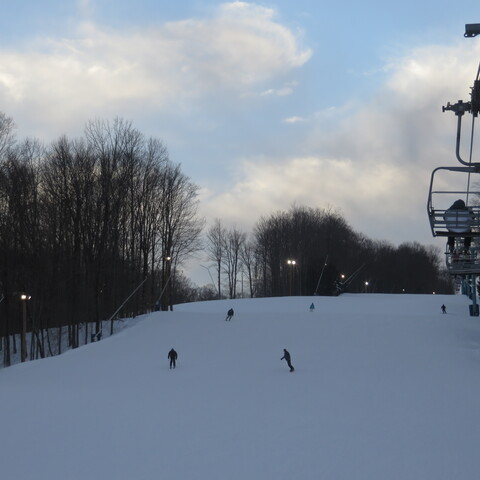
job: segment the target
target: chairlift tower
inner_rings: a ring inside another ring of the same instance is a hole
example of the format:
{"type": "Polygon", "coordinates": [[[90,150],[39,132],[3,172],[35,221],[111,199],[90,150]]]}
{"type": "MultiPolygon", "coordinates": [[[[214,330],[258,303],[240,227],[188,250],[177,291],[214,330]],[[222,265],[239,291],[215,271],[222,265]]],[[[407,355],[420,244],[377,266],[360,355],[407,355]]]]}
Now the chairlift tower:
{"type": "MultiPolygon", "coordinates": [[[[460,100],[453,104],[449,103],[441,108],[443,112],[450,111],[454,113],[457,118],[456,153],[457,165],[437,167],[432,173],[430,183],[427,205],[427,211],[433,237],[443,237],[447,239],[445,250],[446,266],[449,273],[453,276],[461,276],[463,280],[463,293],[467,293],[472,300],[470,308],[470,315],[479,316],[479,310],[477,300],[477,277],[480,273],[480,191],[474,191],[470,189],[470,184],[479,185],[480,176],[475,179],[475,174],[480,174],[480,162],[473,162],[473,139],[475,120],[480,110],[480,66],[471,91],[470,101],[466,102],[460,100]],[[463,159],[460,152],[462,124],[462,119],[465,114],[472,114],[472,123],[470,149],[468,160],[463,159]],[[463,207],[460,210],[458,205],[463,203],[463,207]]],[[[464,37],[470,38],[480,35],[480,24],[466,24],[464,37]]]]}

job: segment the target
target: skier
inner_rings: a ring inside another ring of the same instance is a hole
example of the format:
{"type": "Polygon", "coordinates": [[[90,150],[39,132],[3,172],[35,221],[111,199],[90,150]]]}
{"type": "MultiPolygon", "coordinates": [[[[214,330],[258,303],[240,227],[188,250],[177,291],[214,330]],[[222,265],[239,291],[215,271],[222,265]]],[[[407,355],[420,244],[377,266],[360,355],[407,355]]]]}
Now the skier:
{"type": "Polygon", "coordinates": [[[446,306],[443,304],[442,303],[441,309],[443,314],[446,314],[446,306]]]}
{"type": "Polygon", "coordinates": [[[293,372],[294,370],[294,368],[291,363],[291,357],[289,352],[285,349],[283,349],[284,353],[284,355],[281,359],[281,360],[285,359],[289,368],[290,368],[290,372],[293,372]]]}
{"type": "Polygon", "coordinates": [[[230,308],[227,313],[226,321],[230,321],[234,315],[234,311],[233,308],[230,308]]]}
{"type": "Polygon", "coordinates": [[[167,357],[170,361],[170,369],[175,368],[176,366],[176,360],[178,356],[177,352],[172,348],[169,352],[167,357]]]}

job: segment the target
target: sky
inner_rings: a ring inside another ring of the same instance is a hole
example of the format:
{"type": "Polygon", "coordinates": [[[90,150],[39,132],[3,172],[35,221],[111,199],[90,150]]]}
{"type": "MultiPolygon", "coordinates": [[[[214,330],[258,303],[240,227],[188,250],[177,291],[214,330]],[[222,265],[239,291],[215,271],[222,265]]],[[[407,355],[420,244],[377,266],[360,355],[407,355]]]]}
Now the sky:
{"type": "Polygon", "coordinates": [[[465,296],[346,294],[336,297],[293,297],[214,301],[176,305],[173,312],[156,312],[132,320],[133,325],[112,336],[57,356],[0,369],[0,420],[2,436],[0,459],[3,477],[19,480],[149,480],[157,478],[176,480],[246,480],[334,479],[338,480],[475,479],[480,469],[478,446],[480,439],[480,322],[468,314],[469,300],[465,296]],[[172,346],[178,353],[177,368],[169,370],[167,355],[172,346]],[[282,357],[284,347],[290,352],[295,371],[291,373],[282,357]],[[232,306],[236,312],[232,320],[225,322],[226,310],[232,306]],[[447,314],[440,313],[442,302],[447,306],[447,314]]]}
{"type": "Polygon", "coordinates": [[[460,99],[468,101],[480,58],[480,38],[464,39],[465,24],[480,22],[478,1],[410,0],[404,2],[285,0],[263,2],[194,0],[177,2],[157,0],[20,0],[13,2],[0,1],[4,6],[0,20],[0,110],[17,122],[17,138],[35,137],[47,144],[65,134],[72,138],[81,137],[86,122],[93,119],[112,120],[117,116],[129,121],[146,136],[161,139],[168,148],[171,160],[182,165],[182,170],[199,188],[200,214],[210,226],[216,218],[249,233],[260,218],[295,205],[339,211],[354,229],[372,239],[387,240],[396,245],[409,240],[444,247],[444,242],[432,238],[425,211],[430,173],[438,166],[455,164],[456,118],[452,112],[442,113],[442,106],[460,99]]]}

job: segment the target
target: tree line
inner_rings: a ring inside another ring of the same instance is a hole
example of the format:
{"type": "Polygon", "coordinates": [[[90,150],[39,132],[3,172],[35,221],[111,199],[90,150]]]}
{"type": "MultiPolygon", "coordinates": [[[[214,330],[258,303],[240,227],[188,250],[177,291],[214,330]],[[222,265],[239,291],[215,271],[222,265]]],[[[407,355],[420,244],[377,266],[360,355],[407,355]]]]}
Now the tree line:
{"type": "Polygon", "coordinates": [[[101,335],[101,321],[110,318],[132,293],[136,292],[124,306],[124,311],[134,315],[153,309],[168,309],[172,302],[172,287],[176,269],[194,252],[201,248],[200,237],[204,222],[197,216],[197,187],[181,170],[180,166],[171,162],[165,145],[158,139],[145,137],[128,122],[117,118],[114,122],[91,121],[85,126],[84,137],[69,140],[65,135],[46,147],[35,140],[15,141],[13,121],[4,115],[0,115],[0,279],[1,285],[0,330],[5,366],[10,364],[11,349],[17,349],[14,334],[22,334],[22,358],[48,355],[47,349],[59,351],[64,327],[70,347],[80,345],[80,331],[85,336],[84,343],[101,335]],[[58,328],[57,346],[46,337],[51,327],[58,328]],[[30,351],[26,353],[24,343],[27,330],[31,336],[30,351]]]}
{"type": "Polygon", "coordinates": [[[207,233],[206,249],[211,268],[215,271],[216,284],[209,292],[212,298],[237,298],[239,285],[244,296],[321,295],[335,295],[347,290],[353,292],[400,293],[453,293],[452,281],[441,264],[439,248],[432,246],[424,246],[417,242],[404,243],[396,247],[385,241],[376,241],[354,231],[340,214],[330,209],[314,209],[295,205],[288,211],[281,211],[262,218],[257,222],[250,236],[234,227],[226,228],[218,218],[207,233]]]}

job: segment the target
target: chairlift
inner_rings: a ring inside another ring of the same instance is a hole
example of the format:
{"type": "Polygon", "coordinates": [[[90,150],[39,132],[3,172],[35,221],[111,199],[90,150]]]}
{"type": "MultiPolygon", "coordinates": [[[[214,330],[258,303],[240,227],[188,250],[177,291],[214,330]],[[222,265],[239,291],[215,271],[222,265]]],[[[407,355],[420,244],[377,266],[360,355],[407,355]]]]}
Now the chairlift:
{"type": "MultiPolygon", "coordinates": [[[[480,111],[480,68],[472,89],[470,102],[464,102],[460,100],[454,104],[449,103],[441,109],[444,111],[453,111],[457,117],[456,157],[461,166],[452,166],[438,167],[432,172],[427,205],[428,218],[433,236],[445,237],[448,239],[445,252],[447,269],[453,275],[475,275],[480,274],[480,257],[478,253],[480,246],[480,191],[470,191],[470,185],[480,184],[474,178],[474,174],[480,174],[480,163],[472,163],[472,153],[474,126],[474,121],[480,111]],[[472,126],[469,161],[462,160],[460,153],[460,145],[462,118],[465,113],[472,113],[472,126]],[[452,203],[462,200],[464,206],[456,209],[452,203]],[[448,175],[445,181],[443,174],[448,175]]],[[[477,34],[477,25],[466,25],[466,36],[473,36],[477,34]]]]}
{"type": "Polygon", "coordinates": [[[470,167],[438,167],[433,171],[431,176],[427,206],[428,217],[433,237],[441,236],[445,237],[452,236],[463,236],[458,234],[470,231],[469,236],[476,237],[480,237],[480,175],[478,178],[478,186],[479,190],[474,191],[469,189],[468,185],[462,188],[461,181],[463,176],[475,173],[480,174],[480,169],[475,164],[470,167]],[[459,199],[464,200],[466,208],[468,212],[468,224],[465,218],[465,213],[458,213],[456,217],[452,217],[450,208],[454,202],[459,199]],[[446,172],[448,175],[441,175],[446,172]]]}
{"type": "MultiPolygon", "coordinates": [[[[457,117],[456,158],[462,166],[438,167],[432,172],[427,205],[428,217],[433,237],[447,237],[445,255],[447,269],[452,276],[462,276],[462,287],[470,286],[468,294],[472,301],[470,308],[470,316],[479,316],[479,306],[476,299],[477,277],[480,273],[480,260],[479,256],[480,242],[480,192],[471,191],[472,176],[480,173],[480,163],[472,162],[475,119],[480,112],[480,64],[471,94],[471,99],[468,103],[460,100],[453,105],[449,103],[443,107],[443,111],[453,111],[457,117]],[[465,113],[472,113],[472,123],[469,161],[463,160],[460,155],[460,143],[462,118],[465,113]],[[448,181],[442,183],[439,179],[440,173],[448,174],[448,181]]],[[[466,25],[465,37],[473,37],[480,34],[480,24],[466,25]]],[[[472,185],[478,185],[477,181],[472,185]]]]}
{"type": "Polygon", "coordinates": [[[480,202],[475,199],[480,199],[480,190],[476,191],[469,190],[470,178],[471,174],[480,174],[480,167],[477,163],[469,166],[461,166],[439,167],[432,172],[429,191],[427,207],[429,221],[433,237],[443,237],[447,240],[445,244],[445,256],[447,269],[451,275],[475,275],[480,274],[480,202]],[[451,210],[452,203],[460,199],[465,202],[465,210],[451,210]],[[466,184],[466,187],[462,187],[462,183],[466,184]]]}

